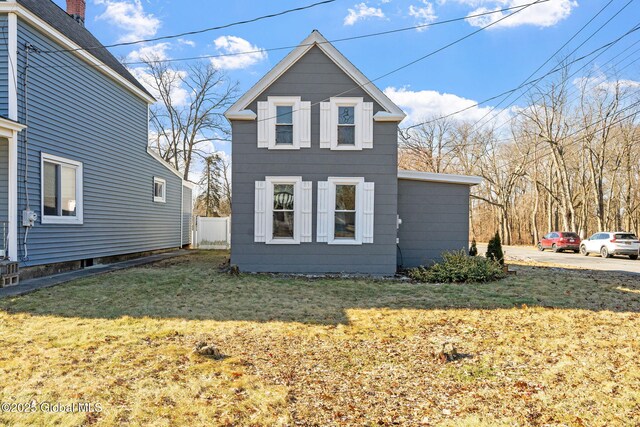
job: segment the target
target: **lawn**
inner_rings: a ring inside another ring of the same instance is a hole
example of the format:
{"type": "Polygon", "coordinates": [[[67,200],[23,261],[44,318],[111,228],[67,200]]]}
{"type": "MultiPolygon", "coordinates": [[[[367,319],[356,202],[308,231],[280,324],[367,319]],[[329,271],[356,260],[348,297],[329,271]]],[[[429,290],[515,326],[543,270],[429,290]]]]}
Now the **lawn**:
{"type": "Polygon", "coordinates": [[[98,413],[0,413],[0,425],[90,425],[179,426],[244,425],[406,425],[485,426],[507,425],[636,426],[640,423],[640,279],[620,274],[519,266],[519,274],[496,283],[477,285],[431,285],[372,279],[311,279],[248,275],[232,276],[216,271],[225,254],[218,252],[199,252],[148,266],[89,278],[17,298],[0,299],[0,402],[100,403],[104,410],[98,413]],[[444,364],[433,355],[445,343],[452,343],[464,356],[444,364]],[[192,352],[197,342],[214,343],[225,357],[216,359],[192,352]]]}

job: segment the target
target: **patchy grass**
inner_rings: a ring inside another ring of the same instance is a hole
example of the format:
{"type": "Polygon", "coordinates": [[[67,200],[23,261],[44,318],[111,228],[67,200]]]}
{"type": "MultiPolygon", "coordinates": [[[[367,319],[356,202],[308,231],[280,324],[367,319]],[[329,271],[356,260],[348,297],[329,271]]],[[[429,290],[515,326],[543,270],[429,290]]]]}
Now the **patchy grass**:
{"type": "Polygon", "coordinates": [[[640,281],[636,276],[520,266],[518,275],[494,283],[473,285],[429,285],[380,280],[304,279],[246,275],[235,277],[217,273],[216,266],[225,254],[221,252],[201,252],[149,266],[85,279],[22,297],[0,300],[0,402],[99,402],[105,409],[99,414],[0,414],[0,425],[289,425],[433,425],[456,426],[547,425],[592,426],[637,425],[640,415],[640,281]],[[467,356],[443,365],[432,356],[446,341],[467,356]],[[218,361],[192,352],[198,340],[214,343],[226,357],[218,361]]]}

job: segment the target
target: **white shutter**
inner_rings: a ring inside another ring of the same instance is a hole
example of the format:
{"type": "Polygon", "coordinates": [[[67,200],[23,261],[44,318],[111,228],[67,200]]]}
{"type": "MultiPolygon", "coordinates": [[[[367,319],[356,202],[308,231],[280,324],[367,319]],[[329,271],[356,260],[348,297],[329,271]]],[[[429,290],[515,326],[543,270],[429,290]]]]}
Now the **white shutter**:
{"type": "Polygon", "coordinates": [[[373,149],[373,103],[369,102],[364,102],[363,105],[360,125],[362,134],[362,149],[373,149]]]}
{"type": "Polygon", "coordinates": [[[374,188],[375,184],[372,182],[364,182],[363,200],[363,210],[362,243],[373,243],[374,237],[374,188]]]}
{"type": "Polygon", "coordinates": [[[312,181],[303,181],[301,188],[302,189],[300,198],[301,208],[300,206],[301,215],[300,224],[301,222],[300,242],[312,242],[312,181]]]}
{"type": "Polygon", "coordinates": [[[266,181],[255,181],[255,195],[254,218],[254,242],[266,242],[267,211],[267,185],[266,181]]]}
{"type": "Polygon", "coordinates": [[[299,129],[298,134],[300,139],[299,142],[299,148],[311,148],[311,128],[310,124],[311,118],[311,102],[307,101],[299,102],[298,118],[297,125],[299,129]]]}
{"type": "Polygon", "coordinates": [[[329,205],[329,181],[319,181],[318,186],[317,218],[317,242],[328,242],[328,231],[329,221],[328,217],[329,205]]]}
{"type": "Polygon", "coordinates": [[[332,126],[331,113],[331,102],[320,102],[320,148],[331,148],[331,130],[332,126]]]}
{"type": "Polygon", "coordinates": [[[258,148],[268,148],[269,142],[269,125],[270,121],[269,114],[269,102],[258,102],[257,127],[257,144],[258,148]]]}

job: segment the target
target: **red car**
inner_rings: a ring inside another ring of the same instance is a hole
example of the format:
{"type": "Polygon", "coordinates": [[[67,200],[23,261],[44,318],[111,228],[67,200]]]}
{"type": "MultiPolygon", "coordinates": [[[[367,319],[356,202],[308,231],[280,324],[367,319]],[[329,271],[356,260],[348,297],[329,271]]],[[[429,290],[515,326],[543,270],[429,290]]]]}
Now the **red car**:
{"type": "Polygon", "coordinates": [[[544,249],[551,249],[555,252],[570,250],[575,253],[579,252],[581,241],[580,237],[575,232],[559,232],[552,232],[544,236],[537,245],[539,251],[544,251],[544,249]]]}

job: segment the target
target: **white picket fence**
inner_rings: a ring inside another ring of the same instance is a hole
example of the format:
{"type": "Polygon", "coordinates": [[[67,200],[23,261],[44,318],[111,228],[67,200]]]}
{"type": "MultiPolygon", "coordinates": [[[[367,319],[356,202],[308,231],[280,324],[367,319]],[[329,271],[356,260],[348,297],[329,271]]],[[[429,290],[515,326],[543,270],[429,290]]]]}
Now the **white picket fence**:
{"type": "Polygon", "coordinates": [[[194,237],[195,247],[201,249],[229,249],[231,232],[230,227],[230,217],[219,218],[205,217],[196,217],[196,226],[194,232],[194,237]]]}

